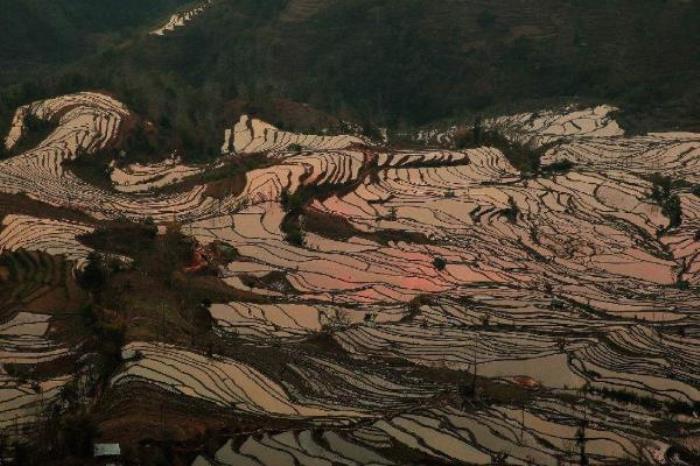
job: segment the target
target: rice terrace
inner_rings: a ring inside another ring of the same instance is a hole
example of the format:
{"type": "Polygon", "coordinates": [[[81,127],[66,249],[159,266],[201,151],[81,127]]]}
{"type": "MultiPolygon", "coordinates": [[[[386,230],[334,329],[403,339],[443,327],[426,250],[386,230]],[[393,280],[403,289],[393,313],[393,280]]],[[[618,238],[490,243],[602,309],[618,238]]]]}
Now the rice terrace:
{"type": "Polygon", "coordinates": [[[0,465],[374,466],[437,465],[700,465],[700,34],[698,1],[595,1],[365,0],[121,0],[0,0],[0,465]]]}

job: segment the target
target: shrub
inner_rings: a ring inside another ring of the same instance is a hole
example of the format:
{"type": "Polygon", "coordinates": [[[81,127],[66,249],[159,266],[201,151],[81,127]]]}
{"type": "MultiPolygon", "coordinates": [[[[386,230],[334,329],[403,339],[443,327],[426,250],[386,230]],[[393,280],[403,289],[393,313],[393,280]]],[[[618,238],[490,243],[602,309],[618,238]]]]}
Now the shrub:
{"type": "Polygon", "coordinates": [[[291,244],[300,247],[304,246],[305,242],[305,236],[303,231],[300,228],[296,227],[294,228],[289,228],[285,235],[285,240],[291,244]]]}
{"type": "Polygon", "coordinates": [[[383,139],[382,133],[380,129],[376,126],[370,123],[366,123],[368,124],[363,125],[362,131],[362,135],[374,141],[382,141],[383,139]]]}
{"type": "Polygon", "coordinates": [[[281,193],[281,202],[285,212],[292,214],[300,214],[303,209],[304,203],[303,196],[300,191],[291,194],[286,190],[281,193]]]}
{"type": "Polygon", "coordinates": [[[662,202],[665,199],[669,197],[671,193],[672,183],[672,179],[659,173],[655,173],[650,176],[650,180],[653,184],[651,198],[658,202],[662,202]]]}
{"type": "Polygon", "coordinates": [[[496,130],[489,130],[487,131],[482,131],[480,145],[493,147],[501,151],[511,164],[524,174],[534,174],[538,172],[540,168],[540,159],[545,152],[549,149],[550,145],[545,145],[538,147],[531,142],[526,142],[512,141],[502,133],[496,130]]]}
{"type": "Polygon", "coordinates": [[[153,218],[151,217],[147,217],[143,222],[146,232],[151,238],[155,238],[157,235],[158,229],[156,224],[153,218]]]}
{"type": "Polygon", "coordinates": [[[61,423],[61,435],[63,446],[73,455],[84,458],[91,456],[94,442],[99,433],[97,424],[88,414],[79,414],[71,416],[66,416],[61,423]]]}
{"type": "Polygon", "coordinates": [[[661,208],[662,212],[669,220],[669,228],[674,228],[680,226],[682,222],[682,212],[680,199],[678,195],[672,193],[672,189],[674,183],[671,177],[665,176],[658,173],[654,173],[649,178],[653,185],[650,196],[661,208]]]}
{"type": "Polygon", "coordinates": [[[225,243],[216,240],[213,244],[216,252],[220,256],[221,260],[227,263],[232,262],[238,258],[239,254],[236,248],[225,243]]]}
{"type": "Polygon", "coordinates": [[[106,283],[108,276],[107,268],[101,255],[95,252],[93,252],[88,255],[87,264],[79,276],[79,283],[83,288],[93,292],[99,292],[106,283]]]}
{"type": "MultiPolygon", "coordinates": [[[[54,129],[55,125],[49,121],[41,119],[32,114],[27,114],[24,120],[25,131],[23,133],[21,138],[13,148],[11,152],[19,153],[30,148],[34,147],[46,138],[50,133],[54,129]]],[[[4,144],[0,140],[0,147],[4,148],[4,144]]],[[[7,155],[10,155],[9,150],[7,155]]]]}
{"type": "Polygon", "coordinates": [[[500,214],[507,218],[510,223],[516,223],[520,211],[517,205],[512,198],[509,198],[509,207],[505,208],[500,211],[500,214]]]}
{"type": "Polygon", "coordinates": [[[460,383],[458,386],[458,392],[461,399],[465,402],[472,400],[475,396],[475,386],[470,383],[460,383]]]}
{"type": "Polygon", "coordinates": [[[669,228],[674,228],[680,226],[682,222],[682,214],[680,198],[676,195],[672,195],[665,200],[662,205],[662,213],[669,218],[670,221],[669,228]]]}
{"type": "Polygon", "coordinates": [[[446,260],[444,258],[440,257],[436,257],[433,261],[433,266],[439,271],[440,271],[444,270],[447,264],[446,260]]]}
{"type": "Polygon", "coordinates": [[[567,159],[555,162],[545,167],[543,171],[551,172],[564,173],[570,171],[574,167],[574,163],[567,159]]]}
{"type": "Polygon", "coordinates": [[[454,139],[454,145],[456,149],[464,149],[470,147],[476,146],[476,144],[473,144],[473,139],[472,132],[466,128],[460,127],[455,131],[453,139],[454,139]]]}

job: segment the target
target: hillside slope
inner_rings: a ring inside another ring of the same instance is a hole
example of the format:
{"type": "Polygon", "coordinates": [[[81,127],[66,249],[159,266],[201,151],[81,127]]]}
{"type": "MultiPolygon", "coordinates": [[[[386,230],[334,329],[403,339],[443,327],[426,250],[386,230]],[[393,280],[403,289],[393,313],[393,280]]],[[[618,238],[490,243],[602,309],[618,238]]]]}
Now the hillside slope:
{"type": "MultiPolygon", "coordinates": [[[[652,129],[698,129],[700,125],[700,57],[696,44],[700,42],[700,3],[679,0],[640,2],[629,0],[591,1],[509,1],[345,0],[341,1],[219,0],[194,21],[160,41],[139,33],[126,34],[127,41],[92,41],[94,48],[63,47],[96,36],[88,26],[71,28],[69,9],[36,21],[31,15],[5,32],[4,41],[23,43],[22,36],[31,36],[25,48],[5,48],[5,54],[42,61],[32,50],[46,48],[53,60],[63,55],[55,49],[79,50],[80,60],[60,59],[61,65],[19,86],[19,79],[0,92],[0,128],[7,124],[11,110],[28,101],[87,89],[106,89],[172,134],[168,137],[192,158],[209,158],[218,153],[212,137],[220,132],[227,103],[234,98],[264,109],[280,98],[308,103],[329,113],[370,126],[411,127],[447,118],[538,109],[546,104],[575,101],[593,104],[605,101],[624,108],[621,121],[636,133],[652,129]],[[43,21],[49,21],[46,34],[31,33],[43,21]],[[72,30],[58,41],[52,39],[55,30],[72,30]]],[[[97,11],[83,5],[96,18],[88,23],[97,26],[107,14],[111,28],[137,22],[173,2],[162,1],[112,15],[109,1],[97,11]]]]}
{"type": "Polygon", "coordinates": [[[612,115],[613,107],[550,109],[483,120],[483,135],[466,148],[425,147],[408,150],[376,143],[360,135],[302,134],[284,130],[246,115],[227,129],[227,153],[208,165],[188,166],[175,158],[158,164],[124,164],[119,151],[139,115],[104,93],[84,92],[35,102],[18,110],[6,142],[11,149],[30,136],[32,119],[56,121],[56,128],[27,149],[0,162],[0,365],[0,423],[11,440],[31,445],[32,465],[61,466],[86,463],[93,441],[122,444],[127,465],[365,465],[534,463],[548,465],[580,463],[583,455],[593,464],[697,464],[700,399],[700,134],[671,132],[627,136],[612,115]],[[98,185],[74,170],[75,162],[94,163],[108,157],[110,177],[98,185]],[[522,150],[539,159],[526,167],[519,158],[522,150]]]}
{"type": "Polygon", "coordinates": [[[25,71],[31,66],[66,63],[88,53],[94,52],[110,45],[124,32],[131,31],[157,19],[166,13],[188,2],[188,0],[151,0],[147,2],[132,0],[102,0],[98,2],[89,0],[0,0],[0,66],[4,70],[0,75],[0,83],[10,78],[9,72],[15,70],[25,71]]]}

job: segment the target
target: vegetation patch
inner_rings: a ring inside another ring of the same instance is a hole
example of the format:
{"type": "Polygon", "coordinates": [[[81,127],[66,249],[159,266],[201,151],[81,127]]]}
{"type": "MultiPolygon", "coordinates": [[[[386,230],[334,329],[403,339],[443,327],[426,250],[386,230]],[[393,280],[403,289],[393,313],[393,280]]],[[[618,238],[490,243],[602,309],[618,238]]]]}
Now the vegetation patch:
{"type": "Polygon", "coordinates": [[[614,400],[619,402],[641,406],[648,410],[656,412],[665,409],[673,414],[682,414],[692,416],[700,410],[700,403],[690,403],[679,401],[668,401],[660,400],[647,396],[641,396],[635,393],[623,390],[611,389],[604,387],[600,389],[591,388],[590,391],[605,398],[614,400]]]}
{"type": "MultiPolygon", "coordinates": [[[[197,273],[186,273],[185,269],[193,262],[195,246],[191,239],[181,234],[175,226],[171,226],[165,235],[156,235],[153,227],[150,223],[137,224],[126,221],[118,221],[82,238],[85,243],[98,249],[127,256],[133,259],[133,266],[126,268],[113,266],[98,254],[92,255],[81,277],[81,281],[93,294],[96,303],[112,312],[104,315],[126,324],[124,337],[126,341],[158,339],[162,341],[205,347],[210,329],[210,318],[206,303],[232,301],[240,297],[207,268],[197,273]]],[[[236,251],[226,250],[221,253],[235,258],[236,251]]]]}
{"type": "Polygon", "coordinates": [[[432,244],[433,242],[425,235],[421,233],[394,229],[382,229],[371,232],[360,231],[356,228],[344,217],[309,208],[304,211],[303,220],[303,227],[305,231],[312,232],[324,237],[340,241],[345,241],[353,237],[361,238],[371,240],[383,245],[387,245],[391,242],[405,242],[419,244],[432,244]]]}
{"type": "Polygon", "coordinates": [[[442,271],[446,268],[447,262],[444,258],[440,257],[435,257],[433,261],[433,265],[437,271],[442,271]]]}
{"type": "Polygon", "coordinates": [[[456,131],[455,135],[454,144],[457,149],[475,148],[484,146],[496,148],[501,151],[511,164],[520,171],[525,176],[533,176],[540,172],[541,164],[539,159],[553,146],[550,144],[545,144],[537,147],[532,141],[522,142],[510,139],[504,134],[496,129],[486,129],[482,127],[481,118],[476,118],[472,128],[461,128],[456,131]]]}
{"type": "Polygon", "coordinates": [[[541,173],[546,174],[562,174],[566,173],[570,171],[575,167],[574,163],[567,159],[565,159],[550,164],[545,166],[541,167],[541,173]]]}
{"type": "Polygon", "coordinates": [[[672,191],[677,183],[669,176],[665,176],[659,173],[656,173],[650,176],[650,180],[653,184],[652,191],[650,196],[661,208],[663,213],[669,220],[668,229],[676,228],[682,224],[682,213],[680,197],[672,191]]]}
{"type": "MultiPolygon", "coordinates": [[[[30,113],[26,115],[24,122],[24,130],[21,138],[10,153],[4,155],[19,154],[36,146],[44,140],[57,126],[54,122],[41,119],[30,113]]],[[[0,144],[5,151],[4,145],[0,144]]]]}

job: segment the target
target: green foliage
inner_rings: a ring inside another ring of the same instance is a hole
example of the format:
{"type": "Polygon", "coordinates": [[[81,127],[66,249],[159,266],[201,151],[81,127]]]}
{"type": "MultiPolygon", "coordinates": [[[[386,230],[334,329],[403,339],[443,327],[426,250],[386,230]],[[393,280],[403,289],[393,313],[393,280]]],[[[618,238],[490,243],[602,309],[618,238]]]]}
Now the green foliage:
{"type": "Polygon", "coordinates": [[[34,115],[30,113],[25,116],[24,122],[25,130],[29,132],[41,131],[51,127],[52,126],[50,122],[39,118],[34,115]]]}
{"type": "MultiPolygon", "coordinates": [[[[161,150],[163,146],[167,147],[164,140],[160,140],[154,131],[147,131],[143,124],[139,124],[129,133],[120,147],[123,150],[131,157],[135,156],[151,156],[159,150],[161,150]]],[[[165,132],[172,127],[163,128],[165,132]]]]}
{"type": "Polygon", "coordinates": [[[454,144],[456,149],[475,148],[482,146],[483,140],[484,130],[482,126],[482,120],[481,116],[477,116],[474,121],[472,128],[461,127],[456,130],[454,136],[454,144]]]}
{"type": "Polygon", "coordinates": [[[478,144],[474,144],[474,139],[471,132],[463,128],[456,130],[454,137],[454,142],[455,148],[460,150],[472,147],[478,147],[478,144]]]}
{"type": "Polygon", "coordinates": [[[690,284],[688,281],[684,280],[678,280],[676,283],[676,287],[680,290],[687,290],[690,288],[690,284]]]}
{"type": "Polygon", "coordinates": [[[225,264],[226,263],[232,262],[240,257],[240,256],[236,248],[226,243],[219,241],[214,241],[212,245],[217,254],[225,264]]]}

